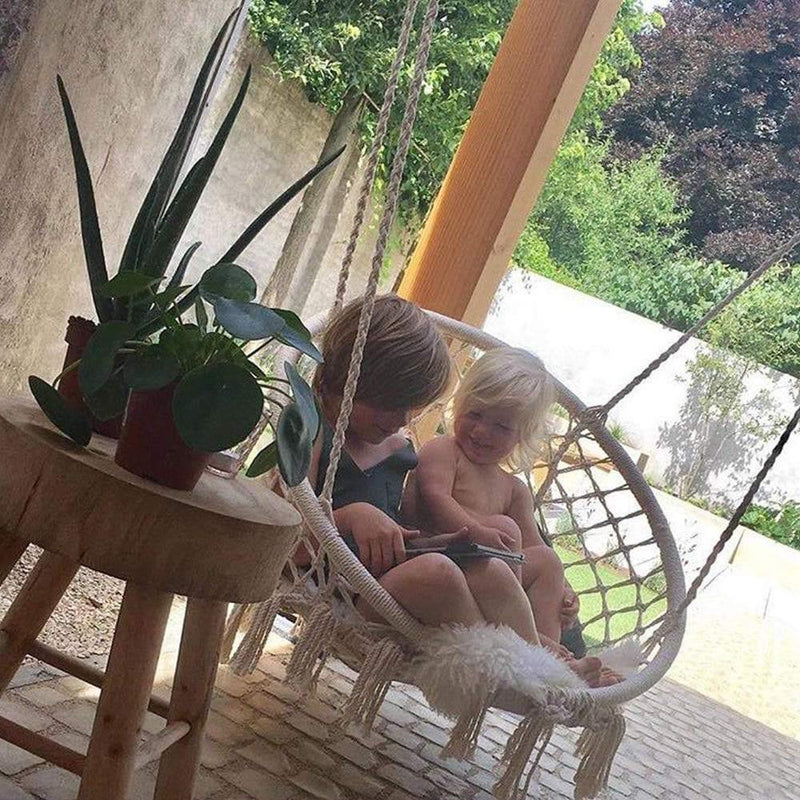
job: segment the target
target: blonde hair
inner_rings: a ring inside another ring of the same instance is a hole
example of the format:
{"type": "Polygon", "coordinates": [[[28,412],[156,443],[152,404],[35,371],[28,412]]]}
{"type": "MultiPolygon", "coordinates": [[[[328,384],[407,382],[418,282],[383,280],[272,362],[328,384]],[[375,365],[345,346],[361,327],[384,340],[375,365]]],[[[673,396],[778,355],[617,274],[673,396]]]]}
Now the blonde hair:
{"type": "Polygon", "coordinates": [[[556,399],[555,383],[538,357],[522,349],[505,347],[488,351],[473,364],[461,380],[453,400],[453,412],[455,416],[474,410],[493,408],[513,410],[518,432],[518,443],[507,460],[507,467],[516,472],[532,468],[541,452],[541,442],[545,432],[547,411],[556,399]]]}
{"type": "MultiPolygon", "coordinates": [[[[355,399],[381,409],[412,409],[424,406],[441,396],[449,384],[451,364],[447,348],[431,319],[417,306],[395,295],[385,295],[377,297],[367,338],[355,399]]],[[[352,348],[357,332],[363,300],[359,298],[348,305],[330,321],[323,336],[322,345],[323,362],[315,372],[314,386],[318,393],[342,394],[348,370],[352,348]]]]}

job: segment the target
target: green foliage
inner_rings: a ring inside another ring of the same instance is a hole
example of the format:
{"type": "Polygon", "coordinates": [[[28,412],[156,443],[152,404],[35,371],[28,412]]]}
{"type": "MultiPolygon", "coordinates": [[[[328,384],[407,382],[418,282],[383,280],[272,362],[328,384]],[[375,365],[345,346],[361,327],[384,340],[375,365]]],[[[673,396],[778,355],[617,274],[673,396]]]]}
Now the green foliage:
{"type": "MultiPolygon", "coordinates": [[[[311,101],[320,103],[336,114],[348,89],[363,91],[375,105],[380,105],[394,53],[405,3],[400,0],[325,0],[253,0],[250,9],[250,31],[269,47],[278,75],[301,83],[311,101]]],[[[413,226],[424,217],[444,177],[495,56],[504,31],[517,4],[516,0],[441,0],[429,62],[401,192],[400,211],[404,223],[413,226]]],[[[639,63],[630,40],[636,32],[658,20],[656,15],[643,14],[638,0],[624,0],[615,28],[604,46],[576,115],[576,126],[599,125],[601,114],[628,88],[626,73],[639,63]]],[[[397,103],[390,125],[389,145],[382,155],[380,180],[386,179],[402,112],[402,103],[397,103]]],[[[361,124],[365,143],[372,141],[376,117],[371,105],[361,124]]],[[[404,97],[412,72],[409,58],[401,76],[399,92],[404,97]]]]}
{"type": "Polygon", "coordinates": [[[790,502],[779,509],[775,509],[753,504],[748,508],[742,520],[742,524],[753,529],[762,534],[783,544],[800,550],[800,503],[790,502]]]}

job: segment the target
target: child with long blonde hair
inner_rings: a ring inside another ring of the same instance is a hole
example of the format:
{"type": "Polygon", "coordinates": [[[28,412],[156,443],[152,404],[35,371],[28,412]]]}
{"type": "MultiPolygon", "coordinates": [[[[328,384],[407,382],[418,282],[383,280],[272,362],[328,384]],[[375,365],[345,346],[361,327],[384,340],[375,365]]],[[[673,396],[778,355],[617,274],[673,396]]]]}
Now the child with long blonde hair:
{"type": "MultiPolygon", "coordinates": [[[[569,654],[560,644],[562,629],[574,623],[578,608],[577,598],[565,580],[563,565],[555,552],[543,541],[534,518],[534,506],[530,490],[513,472],[531,469],[539,457],[547,412],[555,399],[555,385],[539,359],[523,349],[499,348],[487,352],[474,363],[463,378],[453,400],[452,434],[435,438],[420,449],[417,469],[407,485],[404,507],[421,526],[435,531],[466,529],[470,542],[525,555],[525,560],[515,572],[530,601],[540,639],[544,645],[571,661],[569,654]]],[[[593,683],[615,683],[614,675],[602,670],[596,658],[585,658],[572,663],[593,683]]]]}

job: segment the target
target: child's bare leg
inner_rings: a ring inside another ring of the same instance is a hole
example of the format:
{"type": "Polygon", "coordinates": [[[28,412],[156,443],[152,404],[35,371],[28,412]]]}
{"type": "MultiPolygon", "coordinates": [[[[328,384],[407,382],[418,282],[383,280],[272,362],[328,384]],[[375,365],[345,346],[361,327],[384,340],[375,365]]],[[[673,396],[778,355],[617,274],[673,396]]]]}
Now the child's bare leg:
{"type": "MultiPolygon", "coordinates": [[[[390,570],[380,578],[381,585],[411,614],[425,624],[431,625],[454,624],[474,625],[486,621],[470,590],[463,572],[452,560],[442,554],[430,553],[411,558],[390,570]]],[[[360,597],[357,608],[369,621],[384,621],[380,615],[360,597]]]]}
{"type": "Polygon", "coordinates": [[[542,636],[557,643],[561,637],[561,626],[560,615],[564,590],[564,568],[558,556],[550,547],[539,545],[524,549],[525,561],[522,566],[522,585],[530,601],[538,630],[542,636]]]}
{"type": "Polygon", "coordinates": [[[463,564],[463,573],[483,616],[488,622],[507,625],[529,643],[539,644],[539,638],[530,603],[510,566],[500,559],[486,558],[463,564]]]}

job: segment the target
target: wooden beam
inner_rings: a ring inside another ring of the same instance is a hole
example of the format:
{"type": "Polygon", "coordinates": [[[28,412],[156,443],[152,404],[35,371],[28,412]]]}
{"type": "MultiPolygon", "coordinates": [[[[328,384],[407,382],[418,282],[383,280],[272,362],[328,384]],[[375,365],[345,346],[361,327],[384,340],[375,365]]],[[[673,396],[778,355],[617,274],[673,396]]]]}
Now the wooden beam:
{"type": "Polygon", "coordinates": [[[181,721],[169,722],[161,731],[160,731],[149,738],[139,746],[136,756],[134,769],[137,770],[161,756],[165,750],[188,734],[192,728],[188,722],[181,721]]]}
{"type": "Polygon", "coordinates": [[[0,738],[42,758],[46,761],[72,773],[78,775],[82,774],[85,761],[84,755],[42,735],[28,729],[0,715],[0,738]]]}
{"type": "Polygon", "coordinates": [[[603,43],[612,25],[621,0],[521,0],[509,25],[489,75],[399,289],[400,294],[429,309],[480,326],[510,260],[514,246],[537,199],[552,160],[577,105],[603,43]]]}

